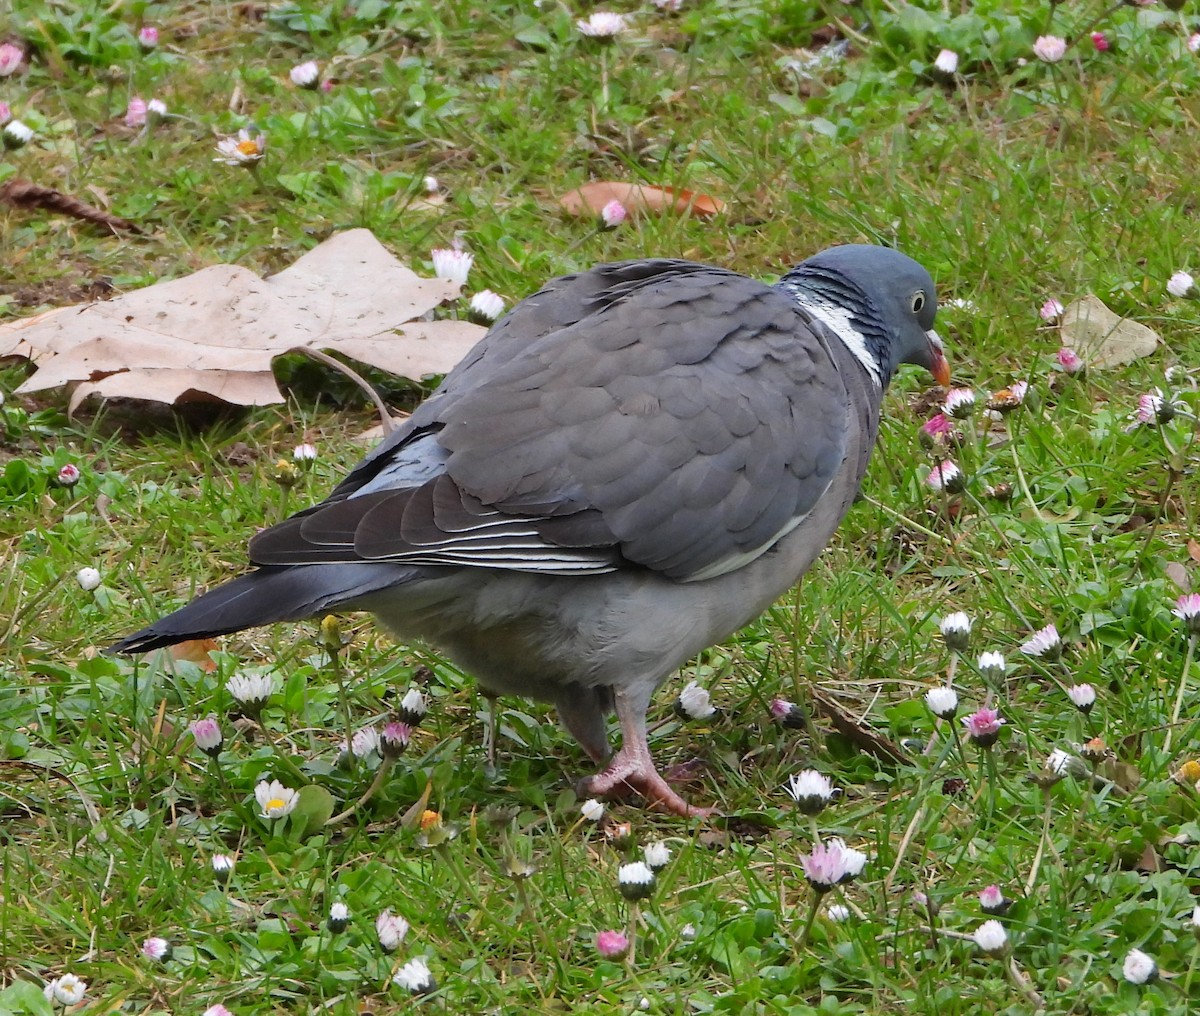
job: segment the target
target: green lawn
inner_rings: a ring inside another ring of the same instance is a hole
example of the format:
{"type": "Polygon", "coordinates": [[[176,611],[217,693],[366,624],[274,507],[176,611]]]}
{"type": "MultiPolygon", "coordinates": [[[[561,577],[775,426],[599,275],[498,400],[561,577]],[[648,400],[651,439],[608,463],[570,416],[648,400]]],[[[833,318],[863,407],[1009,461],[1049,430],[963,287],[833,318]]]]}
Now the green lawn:
{"type": "MultiPolygon", "coordinates": [[[[684,0],[677,12],[619,2],[627,27],[609,43],[581,34],[584,5],[361,0],[283,3],[16,0],[0,24],[0,100],[33,138],[0,154],[0,177],[57,189],[141,227],[115,233],[43,209],[0,206],[0,323],[229,262],[270,274],[338,231],[365,226],[418,274],[433,275],[429,251],[459,241],[476,256],[465,295],[491,288],[512,305],[550,277],[606,260],[653,255],[694,258],[770,279],[824,246],[850,241],[894,244],[929,267],[944,303],[938,321],[959,385],[977,388],[979,404],[947,446],[918,440],[942,398],[907,369],[894,383],[863,498],[800,587],[728,644],[710,650],[662,689],[651,713],[655,756],[724,819],[687,822],[616,804],[593,823],[570,788],[591,765],[545,707],[501,699],[495,771],[482,746],[488,706],[470,679],[420,646],[396,646],[361,616],[342,618],[339,653],[317,623],[274,626],[223,639],[214,663],[104,657],[100,649],[245,566],[245,542],[258,528],[322,497],[362,454],[372,411],[348,381],[290,357],[277,363],[287,405],[250,410],[116,403],[67,418],[67,393],[12,394],[32,368],[12,359],[0,371],[0,568],[0,1014],[58,1012],[42,985],[72,973],[88,983],[78,1012],[390,1012],[418,1006],[450,1012],[855,1013],[1189,1013],[1200,985],[1195,903],[1200,886],[1200,667],[1176,601],[1200,583],[1196,414],[1200,407],[1200,304],[1167,291],[1173,273],[1200,269],[1200,54],[1188,49],[1200,10],[1094,4],[684,0]],[[1121,367],[1062,373],[1059,330],[1038,309],[1091,294],[1162,337],[1156,353],[1121,367]],[[592,179],[688,188],[728,203],[722,215],[633,217],[614,229],[560,214],[557,197],[592,179]],[[348,731],[389,721],[412,686],[424,689],[430,709],[398,760],[338,758],[348,731]],[[860,877],[821,896],[806,881],[800,858],[834,835],[868,856],[860,877]],[[616,872],[658,840],[672,852],[645,902],[623,900],[616,872]],[[817,816],[802,815],[783,785],[804,768],[824,773],[842,793],[817,816]],[[254,171],[218,162],[217,141],[252,125],[266,137],[265,155],[254,171]],[[976,944],[989,884],[1007,896],[1002,954],[976,944]],[[264,820],[254,788],[267,777],[304,792],[297,812],[264,820]],[[226,684],[235,674],[268,676],[273,691],[260,716],[238,707],[226,684]],[[671,705],[690,679],[710,690],[718,717],[686,724],[671,705]],[[992,748],[972,744],[960,719],[989,704],[1006,720],[992,748]],[[1062,636],[1062,659],[1031,657],[1019,647],[1051,622],[1062,636]],[[1022,405],[997,420],[984,411],[987,394],[1026,380],[1022,405]],[[216,760],[199,751],[188,725],[212,715],[225,737],[216,760]],[[391,977],[425,958],[437,989],[416,997],[391,977]],[[934,491],[926,474],[949,455],[964,472],[962,492],[934,491]],[[964,651],[944,645],[938,622],[961,610],[974,622],[964,651]],[[167,116],[145,127],[124,124],[131,98],[162,100],[167,116]],[[375,920],[386,909],[410,924],[398,949],[381,949],[375,920]],[[923,695],[953,679],[958,716],[937,721],[923,695]],[[1158,963],[1156,983],[1134,985],[1122,967],[1136,948],[1158,963]],[[319,456],[284,486],[277,463],[305,441],[319,456]],[[624,960],[596,950],[598,931],[622,930],[634,940],[624,960]],[[1158,388],[1173,413],[1138,424],[1138,398],[1158,388]],[[775,697],[795,702],[810,719],[797,728],[771,718],[775,697]],[[288,71],[309,59],[319,63],[318,88],[297,88],[288,71]],[[1091,712],[1077,710],[1066,689],[1086,682],[1097,692],[1091,712]],[[1039,59],[1044,35],[1070,41],[1062,60],[1039,59]],[[959,55],[953,77],[933,67],[942,48],[959,55]],[[980,671],[982,652],[1003,654],[1004,673],[980,671]],[[171,943],[169,959],[142,953],[151,936],[171,943]],[[344,929],[327,925],[333,903],[349,908],[344,929]],[[836,16],[849,43],[826,47],[836,16]],[[236,858],[224,880],[212,868],[217,855],[236,858]],[[159,30],[152,49],[138,43],[142,24],[159,30]]],[[[409,408],[431,387],[374,375],[395,405],[409,408]]],[[[466,317],[466,299],[438,313],[466,317]]]]}

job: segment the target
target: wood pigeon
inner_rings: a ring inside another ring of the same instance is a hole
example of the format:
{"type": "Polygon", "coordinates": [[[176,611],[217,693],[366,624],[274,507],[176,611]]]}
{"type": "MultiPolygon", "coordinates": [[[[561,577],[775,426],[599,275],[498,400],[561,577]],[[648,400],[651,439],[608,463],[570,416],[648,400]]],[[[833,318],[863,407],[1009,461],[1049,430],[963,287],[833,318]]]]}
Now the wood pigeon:
{"type": "Polygon", "coordinates": [[[883,393],[900,363],[918,364],[945,385],[950,371],[934,326],[937,301],[931,276],[913,259],[885,247],[846,244],[812,256],[771,286],[721,268],[668,258],[625,261],[554,279],[503,317],[406,422],[370,453],[323,501],[254,536],[248,548],[254,571],[221,585],[112,647],[127,654],[337,610],[368,610],[400,640],[424,640],[478,679],[486,690],[555,703],[562,723],[603,771],[580,784],[588,796],[638,793],[652,805],[685,816],[708,814],[682,799],[657,772],[647,744],[646,715],[653,692],[682,663],[746,625],[799,579],[830,539],[858,492],[877,433],[883,393]],[[623,746],[611,756],[605,718],[616,710],[623,746]]]}

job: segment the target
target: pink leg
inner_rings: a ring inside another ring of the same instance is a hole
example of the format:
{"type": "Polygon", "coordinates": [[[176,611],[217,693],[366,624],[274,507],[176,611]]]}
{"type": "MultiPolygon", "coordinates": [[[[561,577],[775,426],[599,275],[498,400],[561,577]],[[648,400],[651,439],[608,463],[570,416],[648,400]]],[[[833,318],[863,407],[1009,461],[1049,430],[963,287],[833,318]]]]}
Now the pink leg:
{"type": "Polygon", "coordinates": [[[615,705],[622,732],[622,747],[601,773],[580,782],[580,793],[592,796],[625,796],[631,790],[639,794],[653,807],[685,817],[708,817],[716,810],[693,807],[669,786],[657,770],[648,747],[646,724],[646,712],[649,702],[648,692],[619,690],[615,692],[615,705]]]}

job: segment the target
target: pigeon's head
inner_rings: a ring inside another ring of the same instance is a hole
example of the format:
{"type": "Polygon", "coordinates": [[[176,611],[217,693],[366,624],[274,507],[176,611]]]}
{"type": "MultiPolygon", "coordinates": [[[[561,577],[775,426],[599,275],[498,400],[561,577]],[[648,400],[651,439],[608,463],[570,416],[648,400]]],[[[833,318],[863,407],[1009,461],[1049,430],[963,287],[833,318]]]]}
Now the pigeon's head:
{"type": "Polygon", "coordinates": [[[924,366],[943,386],[950,383],[950,369],[939,338],[933,327],[937,309],[935,286],[928,272],[914,260],[890,248],[873,245],[847,245],[831,248],[811,257],[789,272],[780,282],[806,310],[829,326],[884,388],[902,362],[924,366]]]}

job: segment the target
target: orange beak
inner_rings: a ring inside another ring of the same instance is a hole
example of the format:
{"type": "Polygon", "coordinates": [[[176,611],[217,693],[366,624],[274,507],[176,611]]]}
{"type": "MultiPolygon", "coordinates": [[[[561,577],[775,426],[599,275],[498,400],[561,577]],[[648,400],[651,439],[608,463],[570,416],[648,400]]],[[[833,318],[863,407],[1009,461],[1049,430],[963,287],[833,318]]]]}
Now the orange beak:
{"type": "Polygon", "coordinates": [[[944,352],[940,338],[935,331],[931,330],[926,333],[930,342],[932,363],[930,369],[931,374],[938,383],[944,387],[948,387],[951,383],[952,376],[950,366],[944,352]]]}

